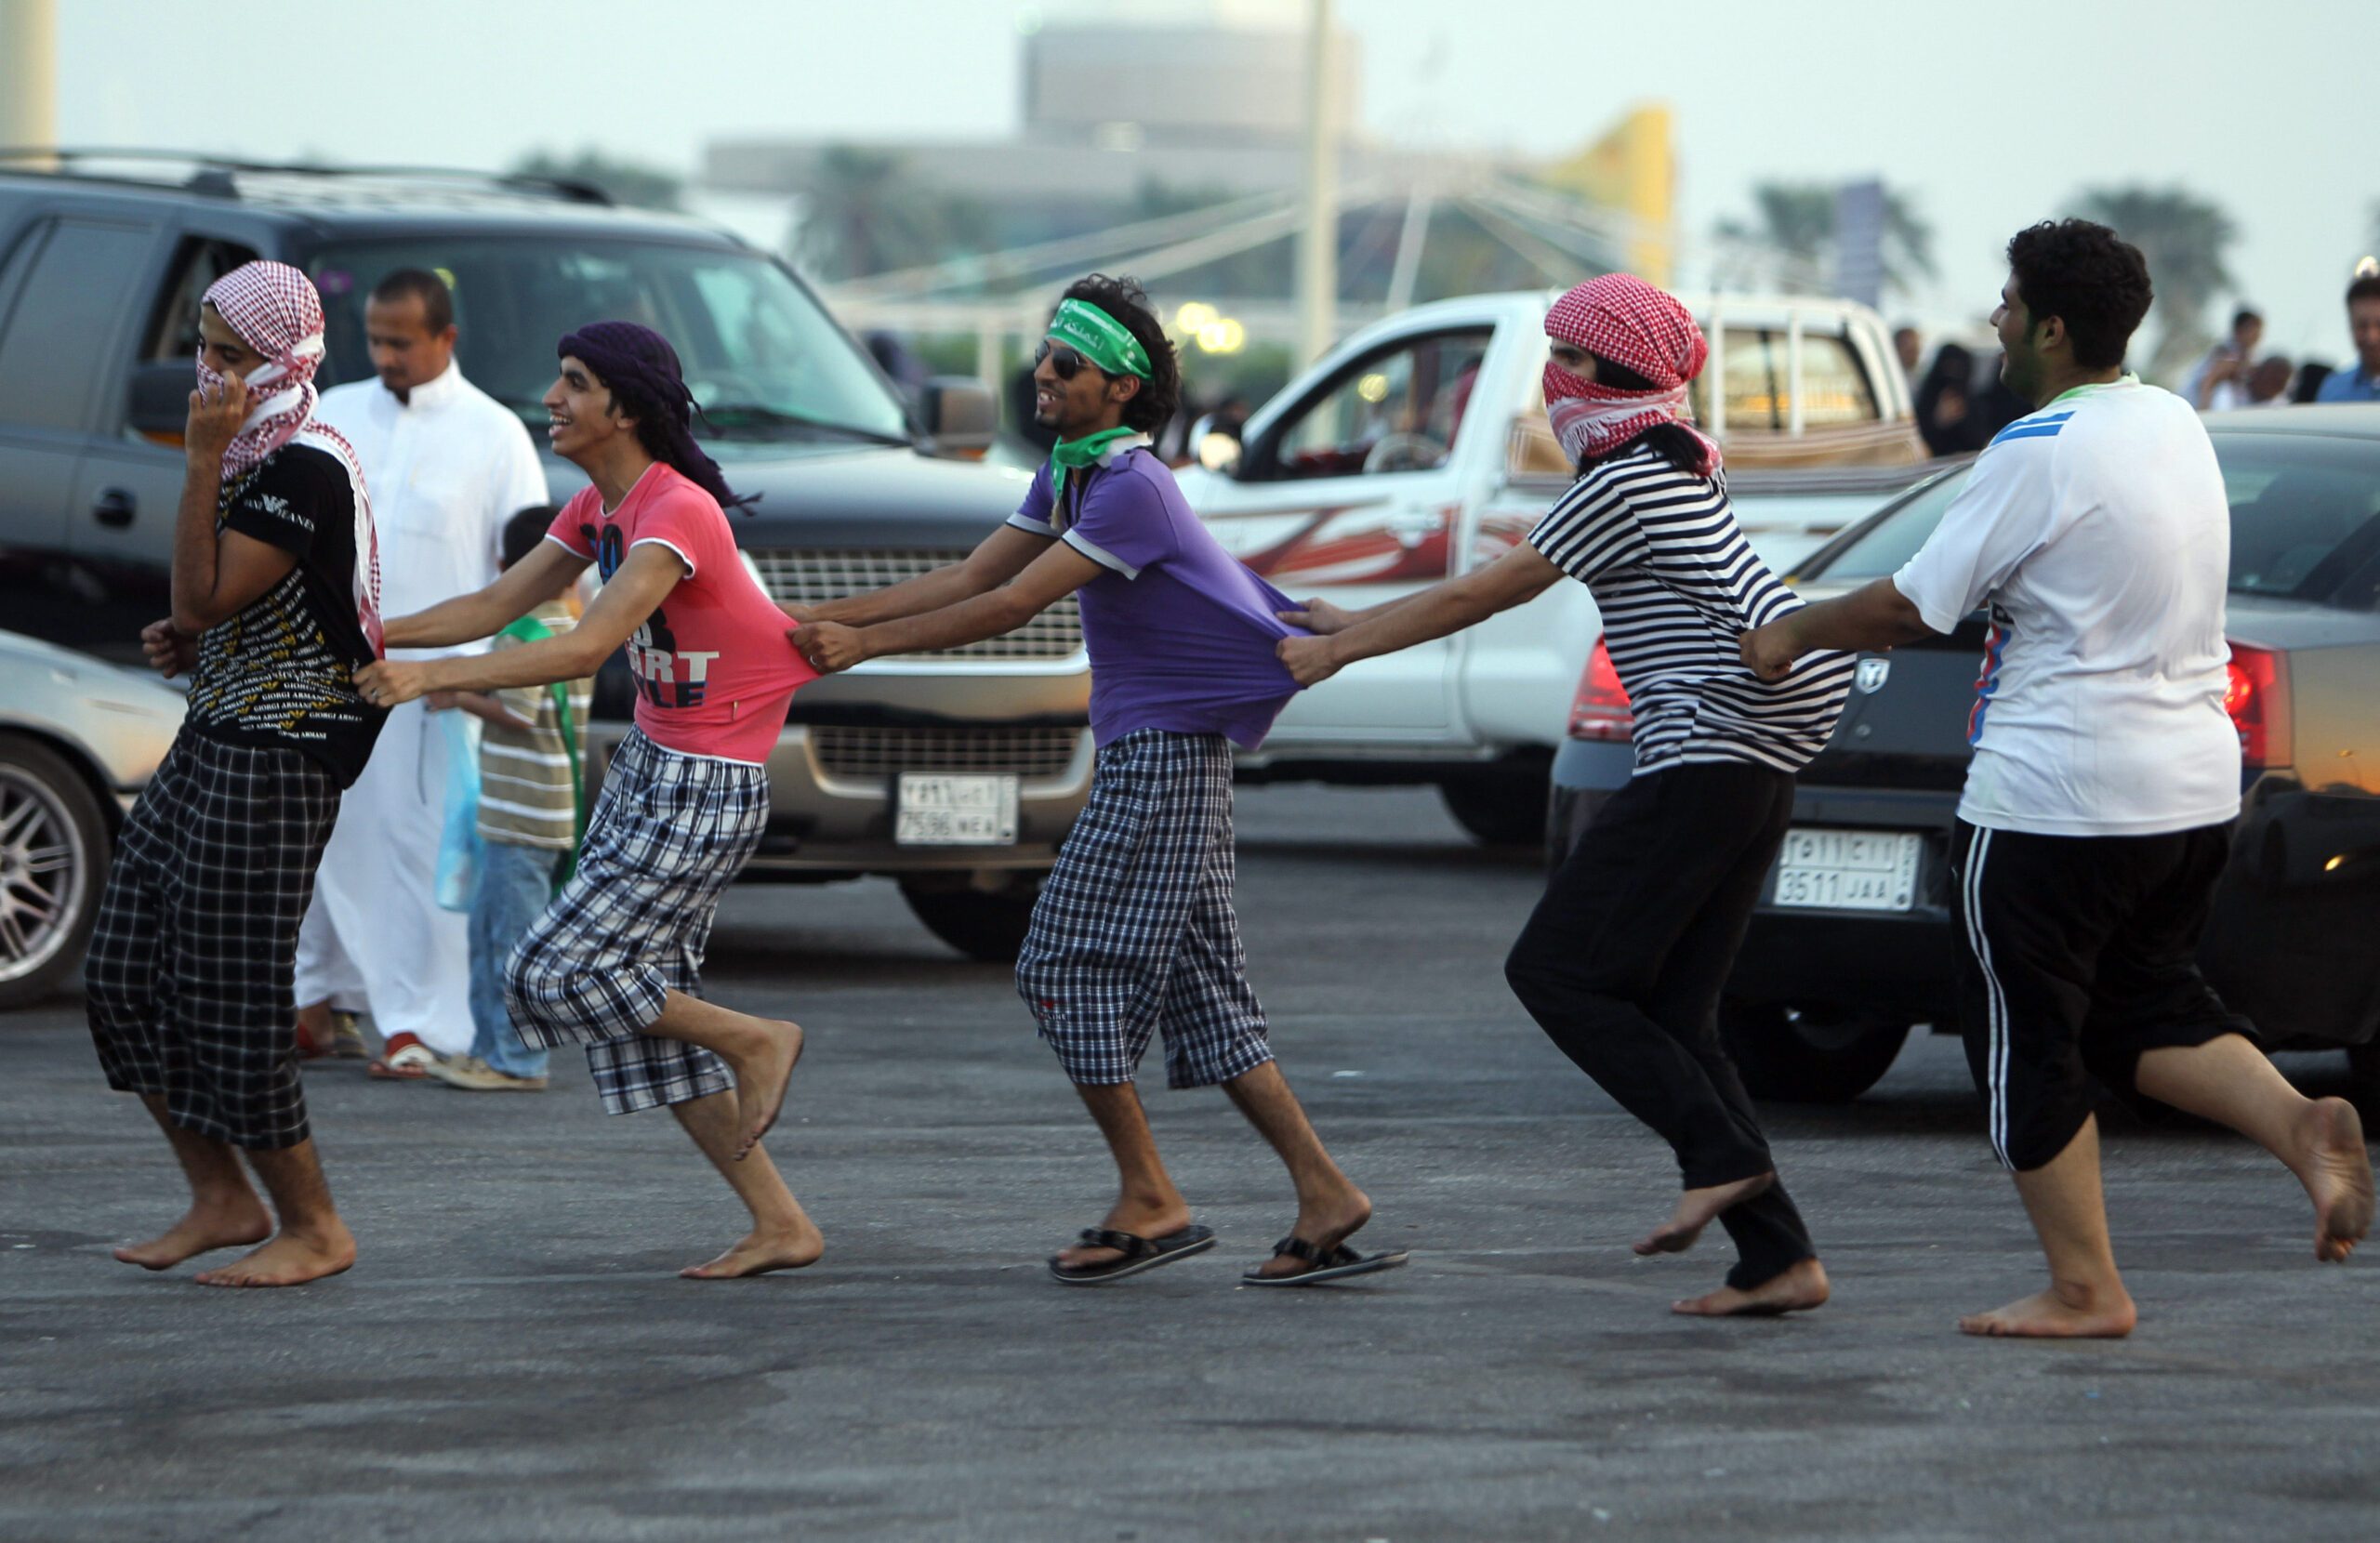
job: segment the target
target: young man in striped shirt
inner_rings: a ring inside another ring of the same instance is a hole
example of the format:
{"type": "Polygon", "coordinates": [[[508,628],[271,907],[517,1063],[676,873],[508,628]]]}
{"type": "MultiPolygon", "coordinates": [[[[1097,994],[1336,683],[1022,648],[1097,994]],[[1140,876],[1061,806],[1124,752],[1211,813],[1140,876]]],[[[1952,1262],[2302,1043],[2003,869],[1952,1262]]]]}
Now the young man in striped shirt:
{"type": "MultiPolygon", "coordinates": [[[[553,685],[430,693],[431,709],[460,708],[483,720],[480,755],[481,792],[477,828],[482,843],[469,915],[469,997],[475,1037],[464,1056],[439,1057],[427,1068],[431,1076],[459,1089],[481,1091],[542,1091],[548,1085],[549,1049],[525,1044],[512,1022],[504,996],[504,973],[513,947],[543,914],[567,876],[584,828],[583,751],[593,680],[584,678],[553,685]]],[[[576,618],[562,595],[542,602],[491,640],[491,653],[570,632],[576,618]]],[[[557,511],[549,506],[534,506],[515,512],[502,531],[502,561],[508,570],[539,548],[557,511]]]]}
{"type": "Polygon", "coordinates": [[[1788,683],[1762,682],[1737,657],[1736,635],[1801,606],[1745,543],[1727,499],[1717,446],[1685,425],[1686,386],[1708,356],[1702,333],[1675,298],[1629,275],[1605,275],[1565,295],[1546,319],[1553,362],[1544,373],[1549,418],[1581,475],[1524,544],[1493,563],[1398,602],[1351,613],[1317,600],[1285,617],[1318,635],[1284,640],[1278,652],[1301,685],[1316,683],[1347,664],[1452,633],[1535,597],[1566,574],[1588,585],[1602,611],[1608,651],[1633,704],[1636,770],[1558,871],[1506,964],[1509,983],[1555,1045],[1677,1152],[1685,1189],[1671,1219],[1633,1246],[1638,1255],[1685,1251],[1717,1220],[1740,1255],[1723,1288],[1673,1306],[1694,1315],[1772,1314],[1820,1306],[1830,1288],[1800,1216],[1783,1190],[1748,1097],[1717,1034],[1718,996],[1791,815],[1794,774],[1828,740],[1846,693],[1852,661],[1840,655],[1807,661],[1788,683]]]}

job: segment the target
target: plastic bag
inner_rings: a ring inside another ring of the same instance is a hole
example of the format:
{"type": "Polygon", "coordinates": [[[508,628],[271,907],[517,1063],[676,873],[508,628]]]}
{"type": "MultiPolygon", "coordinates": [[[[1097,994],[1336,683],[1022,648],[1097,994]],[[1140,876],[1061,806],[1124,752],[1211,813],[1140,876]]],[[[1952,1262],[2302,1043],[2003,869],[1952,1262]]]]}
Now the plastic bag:
{"type": "Polygon", "coordinates": [[[443,910],[467,913],[471,907],[482,842],[477,829],[481,789],[475,719],[457,708],[430,714],[446,746],[444,818],[435,879],[435,900],[443,910]]]}

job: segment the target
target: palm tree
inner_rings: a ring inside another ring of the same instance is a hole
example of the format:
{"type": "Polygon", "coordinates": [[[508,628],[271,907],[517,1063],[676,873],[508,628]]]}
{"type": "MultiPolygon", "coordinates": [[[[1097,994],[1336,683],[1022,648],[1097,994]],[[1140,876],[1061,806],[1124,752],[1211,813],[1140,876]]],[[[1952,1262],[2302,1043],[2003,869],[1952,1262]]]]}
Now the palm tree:
{"type": "Polygon", "coordinates": [[[2235,287],[2224,256],[2240,232],[2227,211],[2182,188],[2126,187],[2083,190],[2074,204],[2079,214],[2109,226],[2143,252],[2156,293],[2152,310],[2160,321],[2159,344],[2150,358],[2149,372],[2160,378],[2174,379],[2209,345],[2205,310],[2217,295],[2235,287]]]}
{"type": "MultiPolygon", "coordinates": [[[[1822,271],[1834,255],[1839,189],[1831,183],[1794,183],[1767,180],[1752,188],[1753,221],[1723,220],[1717,229],[1720,236],[1765,247],[1805,273],[1822,271]]],[[[1934,277],[1933,230],[1907,193],[1888,187],[1884,191],[1883,273],[1886,287],[1906,293],[1914,288],[1917,279],[1934,277]]]]}

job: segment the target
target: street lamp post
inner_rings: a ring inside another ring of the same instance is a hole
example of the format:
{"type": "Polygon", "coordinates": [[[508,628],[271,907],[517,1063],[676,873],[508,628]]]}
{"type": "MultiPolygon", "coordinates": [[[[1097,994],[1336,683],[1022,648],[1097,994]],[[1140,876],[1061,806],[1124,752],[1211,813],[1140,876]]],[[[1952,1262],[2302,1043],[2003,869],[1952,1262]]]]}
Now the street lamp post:
{"type": "Polygon", "coordinates": [[[1302,218],[1297,248],[1296,288],[1301,363],[1311,363],[1325,352],[1332,340],[1337,295],[1336,255],[1337,212],[1334,79],[1329,59],[1331,0],[1309,0],[1306,70],[1306,134],[1302,218]]]}

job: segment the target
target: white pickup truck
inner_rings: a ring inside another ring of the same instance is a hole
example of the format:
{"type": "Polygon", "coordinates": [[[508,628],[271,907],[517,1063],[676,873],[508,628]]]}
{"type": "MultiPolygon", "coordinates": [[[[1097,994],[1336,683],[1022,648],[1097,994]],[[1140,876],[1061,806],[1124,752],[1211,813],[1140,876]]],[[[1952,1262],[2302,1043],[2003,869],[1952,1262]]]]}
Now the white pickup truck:
{"type": "MultiPolygon", "coordinates": [[[[1548,346],[1541,326],[1553,291],[1452,298],[1395,314],[1354,334],[1248,418],[1237,445],[1212,442],[1181,481],[1189,502],[1228,549],[1288,593],[1360,608],[1394,599],[1492,560],[1521,540],[1574,475],[1546,425],[1540,381],[1548,346]]],[[[1241,760],[1243,779],[1436,784],[1456,819],[1484,842],[1536,841],[1543,829],[1547,770],[1600,626],[1585,587],[1567,584],[1454,638],[1358,664],[1290,703],[1263,747],[1241,760]]],[[[1739,518],[1771,564],[1788,563],[1924,473],[1906,384],[1876,313],[1844,301],[1726,295],[1688,299],[1715,349],[1694,390],[1697,420],[1724,443],[1739,518]]]]}

